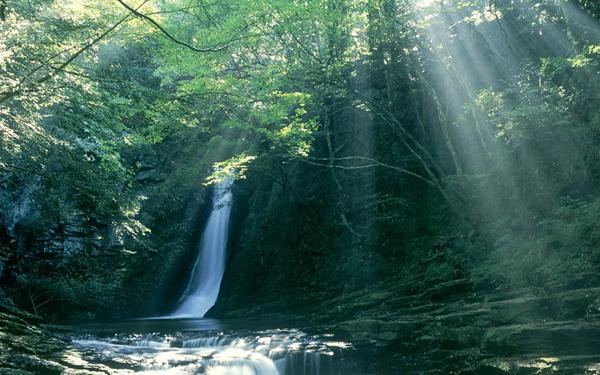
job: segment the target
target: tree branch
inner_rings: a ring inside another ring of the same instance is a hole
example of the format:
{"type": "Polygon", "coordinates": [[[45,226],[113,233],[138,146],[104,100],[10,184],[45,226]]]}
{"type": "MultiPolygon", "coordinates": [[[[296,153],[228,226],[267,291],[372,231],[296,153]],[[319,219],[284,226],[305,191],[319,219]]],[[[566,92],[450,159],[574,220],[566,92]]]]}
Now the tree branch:
{"type": "MultiPolygon", "coordinates": [[[[52,71],[34,81],[33,84],[39,85],[49,80],[61,72],[76,59],[82,54],[101,40],[105,38],[109,34],[124,22],[130,17],[130,15],[126,15],[106,30],[82,47],[61,64],[57,67],[52,69],[52,71]]],[[[19,86],[15,87],[8,91],[0,93],[0,104],[2,104],[15,96],[20,94],[23,90],[19,89],[20,83],[19,86]]],[[[138,7],[138,8],[144,5],[149,0],[145,0],[138,7]]]]}
{"type": "Polygon", "coordinates": [[[142,13],[135,9],[130,6],[122,0],[117,0],[119,3],[131,12],[136,16],[150,23],[155,27],[169,39],[173,42],[177,44],[185,47],[193,51],[202,53],[213,52],[218,52],[223,50],[229,47],[233,42],[237,40],[242,39],[242,37],[234,38],[231,39],[226,43],[222,45],[214,47],[200,48],[196,47],[177,38],[170,33],[156,21],[152,18],[147,15],[142,13]]]}
{"type": "Polygon", "coordinates": [[[372,158],[360,156],[348,156],[350,157],[328,158],[323,158],[309,157],[302,161],[307,161],[306,159],[320,161],[329,161],[329,164],[323,164],[316,162],[308,162],[309,164],[326,167],[333,168],[352,170],[353,169],[361,169],[373,167],[381,167],[394,170],[401,173],[407,174],[422,180],[429,184],[434,185],[434,182],[414,172],[392,165],[384,163],[372,158]],[[355,160],[366,161],[371,164],[366,164],[354,166],[345,166],[337,164],[333,164],[334,161],[343,161],[346,160],[355,160]]]}

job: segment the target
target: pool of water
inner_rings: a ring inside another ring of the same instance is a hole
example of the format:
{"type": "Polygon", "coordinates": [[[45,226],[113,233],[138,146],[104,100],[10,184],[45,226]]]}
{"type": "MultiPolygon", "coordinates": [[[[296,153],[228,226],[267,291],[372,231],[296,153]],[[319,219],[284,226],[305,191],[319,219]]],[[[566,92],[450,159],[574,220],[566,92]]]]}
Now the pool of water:
{"type": "Polygon", "coordinates": [[[261,322],[220,321],[211,319],[145,319],[124,322],[88,324],[64,328],[73,348],[87,362],[103,366],[109,373],[118,374],[140,373],[147,374],[272,375],[314,375],[347,374],[352,372],[344,359],[353,349],[351,343],[339,340],[329,332],[311,333],[279,323],[261,322]]]}

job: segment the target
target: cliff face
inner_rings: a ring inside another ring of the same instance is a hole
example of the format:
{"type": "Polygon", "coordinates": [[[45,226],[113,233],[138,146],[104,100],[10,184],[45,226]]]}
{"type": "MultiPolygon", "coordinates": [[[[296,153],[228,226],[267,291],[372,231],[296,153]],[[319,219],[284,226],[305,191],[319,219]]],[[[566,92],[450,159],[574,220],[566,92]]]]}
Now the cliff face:
{"type": "Polygon", "coordinates": [[[0,226],[0,275],[5,303],[14,303],[32,312],[54,319],[92,319],[155,315],[170,309],[186,276],[208,208],[204,207],[207,191],[200,183],[209,170],[201,164],[191,175],[181,175],[181,168],[173,168],[178,158],[165,147],[129,151],[127,155],[135,173],[132,179],[135,195],[145,196],[135,221],[124,221],[114,217],[98,215],[88,208],[74,205],[58,208],[58,214],[49,220],[43,206],[51,198],[44,194],[45,182],[38,178],[27,184],[14,175],[4,174],[0,199],[3,205],[0,226]]]}

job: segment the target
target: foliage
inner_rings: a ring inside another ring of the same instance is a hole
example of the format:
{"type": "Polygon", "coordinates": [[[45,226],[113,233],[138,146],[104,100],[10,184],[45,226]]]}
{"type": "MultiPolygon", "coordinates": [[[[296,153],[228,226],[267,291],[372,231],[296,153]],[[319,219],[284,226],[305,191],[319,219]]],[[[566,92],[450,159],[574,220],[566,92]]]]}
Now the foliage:
{"type": "MultiPolygon", "coordinates": [[[[156,312],[173,276],[194,250],[210,196],[210,185],[236,176],[230,269],[227,293],[256,295],[280,287],[300,291],[317,288],[332,294],[361,287],[395,275],[419,274],[426,285],[485,272],[497,283],[542,282],[594,264],[593,235],[584,236],[594,213],[600,169],[597,147],[600,141],[600,83],[598,9],[593,2],[552,0],[415,2],[400,0],[247,0],[227,2],[213,0],[99,1],[34,0],[9,2],[0,19],[0,262],[10,269],[1,276],[15,296],[24,291],[51,297],[87,315],[130,301],[131,313],[156,312]],[[548,248],[552,231],[561,231],[570,248],[583,248],[576,258],[548,248]],[[503,278],[492,261],[514,270],[503,278]],[[568,217],[588,224],[567,225],[568,217]]],[[[59,315],[67,314],[56,301],[50,310],[59,315]]]]}

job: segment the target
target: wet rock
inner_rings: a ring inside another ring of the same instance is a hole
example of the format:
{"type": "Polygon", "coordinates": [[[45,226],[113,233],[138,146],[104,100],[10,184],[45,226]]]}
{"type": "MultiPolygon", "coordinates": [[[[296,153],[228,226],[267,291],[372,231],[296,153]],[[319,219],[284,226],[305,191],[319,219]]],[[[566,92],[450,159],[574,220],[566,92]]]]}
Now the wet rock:
{"type": "Polygon", "coordinates": [[[490,311],[489,318],[493,326],[512,324],[521,324],[551,320],[561,321],[582,319],[587,315],[594,312],[594,307],[597,300],[600,300],[600,288],[588,288],[590,289],[569,290],[569,291],[541,296],[525,296],[485,303],[484,306],[490,311]]]}
{"type": "Polygon", "coordinates": [[[137,173],[134,178],[135,182],[146,183],[155,183],[160,182],[165,179],[163,177],[158,169],[149,169],[145,170],[142,170],[137,173]]]}
{"type": "MultiPolygon", "coordinates": [[[[64,228],[64,232],[67,236],[72,237],[86,237],[90,232],[90,228],[87,227],[83,225],[79,222],[74,222],[73,224],[67,225],[64,228]]],[[[82,221],[84,220],[83,218],[82,221]]]]}
{"type": "Polygon", "coordinates": [[[371,342],[376,342],[383,344],[398,340],[407,339],[419,328],[419,323],[414,321],[384,321],[373,319],[358,319],[342,323],[338,327],[338,331],[350,337],[352,341],[356,343],[371,342]]]}
{"type": "Polygon", "coordinates": [[[183,348],[184,341],[180,339],[176,339],[178,340],[175,340],[170,343],[170,347],[175,348],[183,348]]]}
{"type": "Polygon", "coordinates": [[[65,342],[53,336],[49,332],[31,323],[35,321],[39,321],[39,317],[7,306],[0,306],[0,374],[89,374],[108,373],[102,366],[90,364],[83,360],[75,353],[70,352],[69,345],[65,342]]]}
{"type": "Polygon", "coordinates": [[[470,290],[473,285],[470,279],[458,279],[445,282],[439,283],[423,291],[420,296],[422,298],[430,298],[435,299],[442,298],[464,293],[470,290]]]}
{"type": "Polygon", "coordinates": [[[20,310],[16,308],[9,306],[0,304],[0,317],[4,317],[4,319],[11,319],[17,318],[21,319],[24,323],[25,321],[37,323],[42,321],[42,318],[40,316],[32,314],[26,311],[20,310]]]}
{"type": "Polygon", "coordinates": [[[87,241],[85,238],[73,237],[69,237],[63,242],[62,246],[65,253],[71,255],[79,252],[83,250],[86,246],[87,241]]]}
{"type": "Polygon", "coordinates": [[[438,322],[447,326],[461,326],[470,325],[479,319],[487,318],[490,312],[490,310],[486,308],[482,308],[478,305],[473,306],[469,305],[466,305],[465,308],[458,311],[453,311],[449,313],[445,314],[441,314],[434,316],[434,319],[438,321],[438,322]]]}
{"type": "Polygon", "coordinates": [[[600,324],[580,322],[549,322],[536,324],[514,325],[492,328],[486,333],[482,345],[482,349],[487,352],[501,355],[516,354],[596,354],[600,345],[600,324]]]}
{"type": "Polygon", "coordinates": [[[572,290],[559,294],[556,303],[556,314],[555,319],[560,320],[580,319],[581,317],[598,312],[599,310],[597,303],[600,299],[600,288],[586,288],[584,289],[572,290]]]}
{"type": "Polygon", "coordinates": [[[330,310],[336,306],[341,306],[331,318],[346,317],[347,321],[334,327],[334,332],[343,334],[361,351],[367,348],[385,348],[387,354],[382,359],[388,368],[405,368],[407,360],[415,359],[416,365],[409,371],[397,373],[491,374],[600,374],[600,358],[592,358],[598,355],[600,347],[600,289],[594,282],[581,289],[569,289],[564,286],[551,289],[528,288],[517,290],[491,290],[475,292],[468,288],[469,282],[463,281],[457,283],[465,288],[462,293],[447,292],[453,283],[438,285],[434,292],[430,290],[409,295],[399,293],[373,299],[356,293],[338,298],[325,305],[330,310]],[[470,354],[464,357],[457,355],[466,351],[470,354]],[[415,354],[427,353],[416,359],[415,354]],[[354,309],[359,303],[362,309],[354,309]],[[378,303],[365,303],[370,300],[378,303]]]}
{"type": "Polygon", "coordinates": [[[514,357],[485,359],[480,361],[475,367],[474,374],[550,374],[573,375],[590,374],[596,374],[600,373],[600,367],[598,364],[600,360],[600,356],[561,356],[557,357],[549,356],[531,356],[527,357],[514,357]]]}
{"type": "Polygon", "coordinates": [[[521,297],[508,300],[493,302],[486,305],[490,312],[490,320],[495,325],[502,325],[520,323],[525,323],[539,321],[549,318],[552,314],[550,310],[551,306],[547,302],[546,298],[532,297],[521,297]]]}

